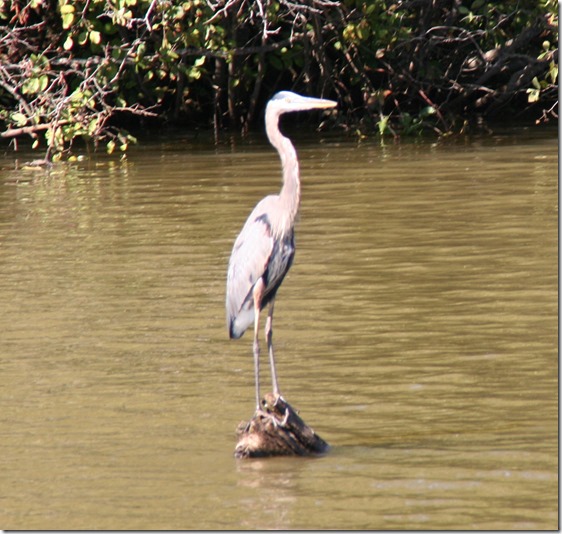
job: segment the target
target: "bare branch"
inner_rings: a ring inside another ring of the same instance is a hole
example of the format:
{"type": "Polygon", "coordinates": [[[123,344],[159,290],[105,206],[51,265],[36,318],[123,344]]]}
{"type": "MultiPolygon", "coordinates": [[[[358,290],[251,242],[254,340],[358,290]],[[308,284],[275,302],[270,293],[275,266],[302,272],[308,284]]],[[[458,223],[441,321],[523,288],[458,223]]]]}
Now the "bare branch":
{"type": "MultiPolygon", "coordinates": [[[[24,135],[32,135],[38,132],[48,130],[54,126],[50,123],[44,123],[40,124],[18,128],[11,128],[4,131],[0,133],[0,137],[5,138],[9,138],[18,137],[24,135]]],[[[57,125],[60,126],[65,125],[71,123],[68,120],[58,121],[57,125]]]]}

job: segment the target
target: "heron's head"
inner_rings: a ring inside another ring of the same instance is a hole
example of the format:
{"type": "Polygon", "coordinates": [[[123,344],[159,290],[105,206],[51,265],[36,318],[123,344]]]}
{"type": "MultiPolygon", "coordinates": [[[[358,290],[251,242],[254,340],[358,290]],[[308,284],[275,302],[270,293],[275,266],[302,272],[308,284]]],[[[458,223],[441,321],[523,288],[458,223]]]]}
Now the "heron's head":
{"type": "Polygon", "coordinates": [[[275,94],[268,103],[267,108],[268,110],[274,110],[277,116],[278,115],[289,112],[303,111],[317,109],[327,109],[337,106],[337,102],[325,99],[301,96],[301,95],[288,91],[282,91],[275,94]]]}

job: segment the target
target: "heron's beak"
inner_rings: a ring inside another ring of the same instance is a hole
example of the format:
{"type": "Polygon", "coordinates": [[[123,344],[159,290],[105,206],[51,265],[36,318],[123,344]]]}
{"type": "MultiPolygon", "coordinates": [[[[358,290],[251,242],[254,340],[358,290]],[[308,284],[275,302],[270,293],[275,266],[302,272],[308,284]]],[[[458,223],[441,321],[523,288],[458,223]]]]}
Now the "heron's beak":
{"type": "Polygon", "coordinates": [[[304,111],[316,109],[329,109],[337,106],[337,102],[331,100],[320,98],[303,96],[289,91],[282,91],[278,93],[268,102],[267,109],[271,109],[274,114],[280,115],[284,113],[291,112],[304,111]]]}
{"type": "Polygon", "coordinates": [[[316,108],[322,109],[326,109],[336,107],[338,102],[330,100],[326,99],[313,99],[315,100],[314,104],[316,108]]]}
{"type": "Polygon", "coordinates": [[[333,108],[337,106],[337,102],[331,100],[311,97],[302,97],[302,101],[295,104],[302,104],[304,109],[326,109],[333,108]]]}

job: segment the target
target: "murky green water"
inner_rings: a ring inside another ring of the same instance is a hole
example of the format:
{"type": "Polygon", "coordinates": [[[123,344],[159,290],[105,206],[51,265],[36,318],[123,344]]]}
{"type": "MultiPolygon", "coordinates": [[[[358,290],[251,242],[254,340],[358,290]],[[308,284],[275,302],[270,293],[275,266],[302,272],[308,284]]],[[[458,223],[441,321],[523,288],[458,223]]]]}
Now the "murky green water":
{"type": "Polygon", "coordinates": [[[303,197],[295,263],[277,297],[275,337],[281,388],[286,398],[334,449],[322,459],[234,460],[235,426],[253,414],[251,337],[229,342],[224,317],[225,272],[232,243],[252,207],[261,197],[280,189],[279,160],[262,138],[217,148],[187,140],[142,145],[121,163],[101,156],[52,171],[14,170],[12,154],[0,161],[0,398],[1,455],[0,526],[5,529],[550,529],[558,528],[557,343],[557,133],[553,130],[537,133],[522,131],[458,142],[386,145],[313,137],[296,141],[302,163],[303,197]]]}

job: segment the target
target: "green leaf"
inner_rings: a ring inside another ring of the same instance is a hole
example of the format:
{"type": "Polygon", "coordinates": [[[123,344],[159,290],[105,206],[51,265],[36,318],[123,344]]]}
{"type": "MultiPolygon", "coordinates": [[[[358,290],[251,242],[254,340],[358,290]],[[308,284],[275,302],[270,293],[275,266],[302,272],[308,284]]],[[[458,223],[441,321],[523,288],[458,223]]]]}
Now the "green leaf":
{"type": "Polygon", "coordinates": [[[537,77],[534,77],[532,80],[532,85],[536,88],[534,89],[540,90],[541,88],[541,86],[539,82],[537,77]]]}
{"type": "Polygon", "coordinates": [[[32,94],[30,95],[37,94],[39,91],[40,85],[39,80],[38,78],[31,78],[25,82],[22,87],[22,93],[25,94],[32,94]]]}
{"type": "Polygon", "coordinates": [[[70,29],[74,21],[75,17],[73,12],[69,13],[62,14],[62,25],[63,29],[70,29]]]}
{"type": "Polygon", "coordinates": [[[87,31],[83,31],[79,33],[77,39],[78,44],[82,46],[86,44],[88,40],[88,35],[89,35],[87,31]]]}
{"type": "Polygon", "coordinates": [[[101,41],[101,36],[100,32],[94,30],[90,32],[89,35],[90,42],[94,44],[99,45],[101,41]]]}
{"type": "Polygon", "coordinates": [[[420,116],[421,118],[425,118],[436,113],[436,109],[432,106],[425,106],[420,112],[420,116]]]}
{"type": "Polygon", "coordinates": [[[94,133],[98,125],[98,118],[95,118],[89,123],[88,128],[88,132],[91,136],[94,133]]]}
{"type": "Polygon", "coordinates": [[[27,118],[24,114],[17,112],[11,115],[11,119],[16,123],[18,127],[20,127],[24,126],[27,122],[27,118]]]}
{"type": "Polygon", "coordinates": [[[559,70],[557,65],[554,61],[550,63],[550,68],[548,74],[548,76],[550,76],[552,84],[556,84],[558,76],[559,70]]]}
{"type": "Polygon", "coordinates": [[[540,90],[536,89],[527,89],[528,97],[528,102],[530,103],[534,103],[538,101],[540,97],[540,90]]]}
{"type": "Polygon", "coordinates": [[[68,36],[63,45],[63,48],[68,51],[69,50],[71,50],[73,46],[73,40],[71,35],[68,35],[68,36]]]}
{"type": "Polygon", "coordinates": [[[70,4],[65,4],[60,6],[60,13],[64,15],[65,14],[74,13],[75,9],[74,5],[70,4]]]}
{"type": "Polygon", "coordinates": [[[46,89],[48,85],[49,80],[47,75],[43,75],[38,79],[39,83],[39,92],[44,92],[46,89]]]}
{"type": "Polygon", "coordinates": [[[379,130],[379,134],[382,135],[384,134],[387,128],[389,117],[390,116],[381,116],[380,120],[377,124],[379,130]]]}
{"type": "Polygon", "coordinates": [[[70,95],[71,102],[78,102],[83,99],[85,95],[84,94],[81,90],[77,89],[70,95]]]}
{"type": "MultiPolygon", "coordinates": [[[[188,78],[191,80],[196,80],[200,79],[202,74],[200,70],[198,68],[194,67],[190,69],[189,69],[187,73],[188,78]]],[[[233,82],[236,83],[236,80],[233,82]]]]}

